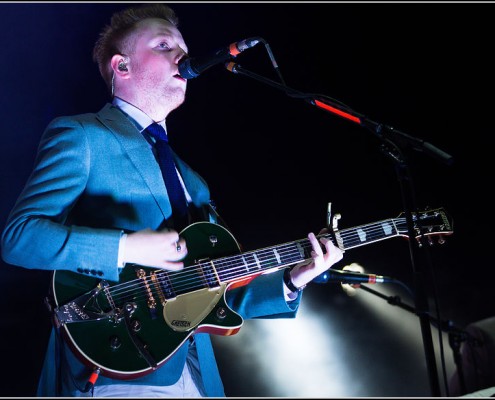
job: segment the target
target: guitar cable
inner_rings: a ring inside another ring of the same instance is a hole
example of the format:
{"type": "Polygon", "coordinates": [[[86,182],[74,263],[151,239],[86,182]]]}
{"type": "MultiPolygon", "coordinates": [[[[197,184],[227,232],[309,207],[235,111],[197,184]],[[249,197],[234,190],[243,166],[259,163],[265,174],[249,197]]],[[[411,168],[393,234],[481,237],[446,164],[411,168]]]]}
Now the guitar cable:
{"type": "Polygon", "coordinates": [[[93,389],[96,382],[99,376],[100,372],[101,371],[99,367],[96,367],[91,374],[87,382],[83,391],[85,393],[86,393],[93,389]]]}
{"type": "MultiPolygon", "coordinates": [[[[56,347],[58,347],[58,351],[59,357],[58,356],[57,387],[57,391],[59,396],[61,392],[61,385],[62,379],[61,375],[62,367],[62,363],[69,365],[66,354],[66,349],[64,345],[64,340],[60,333],[60,328],[55,328],[56,340],[56,347]]],[[[69,372],[70,377],[75,389],[82,393],[87,393],[91,391],[93,393],[92,391],[101,371],[100,367],[95,367],[91,373],[83,389],[76,380],[74,376],[70,371],[70,368],[66,368],[69,372]]]]}

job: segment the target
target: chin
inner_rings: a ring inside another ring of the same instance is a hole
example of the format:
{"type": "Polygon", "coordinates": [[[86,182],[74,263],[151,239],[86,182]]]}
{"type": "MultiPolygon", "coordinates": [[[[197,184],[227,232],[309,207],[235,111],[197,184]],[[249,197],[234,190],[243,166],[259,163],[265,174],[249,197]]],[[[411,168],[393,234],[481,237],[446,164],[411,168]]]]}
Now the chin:
{"type": "Polygon", "coordinates": [[[180,96],[182,97],[177,97],[172,99],[168,99],[169,107],[169,108],[171,111],[176,109],[182,105],[185,101],[185,96],[180,96]]]}

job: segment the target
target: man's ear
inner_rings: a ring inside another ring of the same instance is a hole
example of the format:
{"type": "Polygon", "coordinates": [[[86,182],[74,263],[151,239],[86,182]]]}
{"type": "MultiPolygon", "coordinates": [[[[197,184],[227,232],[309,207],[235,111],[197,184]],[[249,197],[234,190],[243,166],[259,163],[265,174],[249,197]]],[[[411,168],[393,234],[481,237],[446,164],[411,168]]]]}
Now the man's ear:
{"type": "Polygon", "coordinates": [[[129,57],[121,55],[122,54],[115,54],[111,59],[111,66],[115,74],[117,74],[121,77],[124,78],[128,76],[129,74],[129,57]]]}

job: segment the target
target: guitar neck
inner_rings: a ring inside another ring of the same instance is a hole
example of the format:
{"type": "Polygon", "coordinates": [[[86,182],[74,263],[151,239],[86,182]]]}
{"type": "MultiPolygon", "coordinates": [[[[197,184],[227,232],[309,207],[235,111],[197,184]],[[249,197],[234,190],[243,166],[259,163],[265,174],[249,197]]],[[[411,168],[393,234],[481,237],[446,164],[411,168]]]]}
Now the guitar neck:
{"type": "Polygon", "coordinates": [[[342,250],[346,250],[366,245],[390,238],[403,235],[403,232],[407,232],[406,222],[405,218],[395,218],[393,219],[388,219],[347,229],[340,230],[336,235],[336,239],[342,250]],[[341,241],[338,240],[340,236],[341,241]]]}
{"type": "MultiPolygon", "coordinates": [[[[208,261],[207,269],[212,268],[211,273],[215,275],[220,282],[229,282],[248,277],[275,271],[310,259],[312,247],[309,239],[303,239],[282,244],[253,251],[246,252],[235,256],[231,256],[208,261]]],[[[352,228],[344,229],[331,234],[321,234],[318,238],[325,237],[329,239],[344,251],[400,235],[399,224],[404,231],[405,219],[401,219],[389,219],[352,228]]]]}

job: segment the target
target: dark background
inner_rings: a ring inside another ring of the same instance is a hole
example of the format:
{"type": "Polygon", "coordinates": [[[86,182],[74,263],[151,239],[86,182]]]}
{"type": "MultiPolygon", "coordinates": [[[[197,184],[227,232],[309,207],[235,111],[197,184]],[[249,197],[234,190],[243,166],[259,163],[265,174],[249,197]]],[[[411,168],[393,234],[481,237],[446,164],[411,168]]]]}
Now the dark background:
{"type": "MultiPolygon", "coordinates": [[[[174,3],[191,56],[203,55],[241,39],[258,36],[268,41],[288,86],[306,93],[321,93],[343,102],[357,112],[432,144],[454,157],[454,165],[448,166],[423,153],[405,149],[412,175],[418,209],[444,207],[454,220],[454,233],[445,244],[430,248],[432,263],[424,265],[428,302],[434,314],[438,303],[442,318],[461,326],[493,316],[492,206],[493,62],[493,4],[447,3],[418,4],[308,3],[174,3]]],[[[366,129],[259,82],[217,66],[189,82],[187,102],[167,119],[174,149],[207,180],[219,211],[246,251],[298,239],[325,226],[327,203],[332,201],[332,210],[341,214],[340,229],[399,216],[404,207],[394,163],[381,152],[379,140],[366,129]]],[[[417,316],[362,291],[355,297],[346,296],[339,284],[311,285],[297,319],[289,321],[246,321],[239,335],[214,338],[227,396],[427,396],[431,395],[417,316]],[[263,329],[278,327],[287,343],[284,353],[269,356],[276,343],[263,329]],[[326,334],[320,343],[305,315],[317,315],[316,321],[326,334]],[[315,393],[313,378],[321,376],[320,383],[334,389],[315,393]],[[311,342],[317,347],[299,356],[295,349],[311,342]],[[406,324],[415,344],[402,338],[406,324]],[[289,365],[289,374],[278,380],[278,373],[289,365]],[[338,342],[332,349],[324,345],[329,338],[338,342]],[[329,351],[331,357],[322,363],[318,356],[329,351]]],[[[2,227],[32,168],[38,142],[47,123],[56,116],[98,111],[109,98],[90,53],[98,34],[113,12],[129,4],[2,3],[0,7],[1,91],[0,223],[2,227]]],[[[3,307],[0,344],[4,363],[0,396],[33,396],[50,328],[49,317],[42,304],[51,278],[47,271],[26,270],[2,263],[0,282],[3,307]]],[[[407,240],[396,238],[348,251],[336,268],[359,262],[368,272],[391,276],[413,288],[413,269],[407,240]]],[[[277,81],[264,47],[260,44],[237,57],[237,62],[249,70],[277,81]]],[[[375,289],[401,295],[411,305],[407,292],[392,285],[376,285],[375,289]]],[[[452,371],[451,348],[444,342],[449,377],[452,371]]],[[[433,331],[437,361],[440,367],[438,335],[433,331]]]]}

